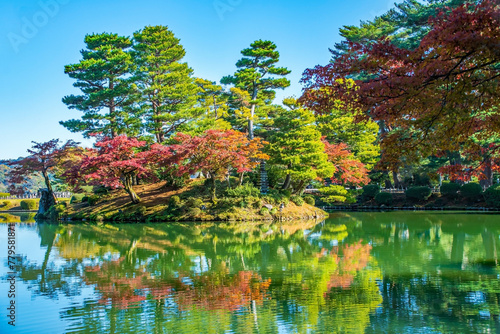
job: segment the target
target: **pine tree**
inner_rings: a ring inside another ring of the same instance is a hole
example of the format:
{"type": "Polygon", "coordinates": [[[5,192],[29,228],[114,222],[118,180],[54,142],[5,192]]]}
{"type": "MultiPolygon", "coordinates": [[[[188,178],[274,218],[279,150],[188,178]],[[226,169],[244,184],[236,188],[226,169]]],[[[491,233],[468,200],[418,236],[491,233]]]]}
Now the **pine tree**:
{"type": "Polygon", "coordinates": [[[254,135],[254,123],[255,111],[258,104],[269,103],[274,99],[275,95],[274,89],[282,89],[290,86],[290,81],[283,77],[292,72],[284,67],[276,67],[275,65],[279,60],[279,53],[276,49],[276,45],[270,41],[257,40],[250,45],[250,47],[240,51],[243,56],[236,64],[237,70],[233,76],[226,76],[221,79],[221,83],[226,84],[232,84],[236,87],[249,93],[250,97],[250,113],[248,116],[248,135],[249,139],[253,139],[254,135]]]}
{"type": "Polygon", "coordinates": [[[165,26],[148,26],[134,34],[135,43],[133,47],[133,56],[138,68],[133,78],[141,93],[140,104],[142,112],[145,118],[145,126],[147,131],[155,135],[156,142],[160,143],[177,131],[179,127],[195,119],[202,110],[195,107],[200,90],[192,77],[193,70],[185,62],[181,62],[185,55],[185,51],[178,38],[165,26]]]}
{"type": "Polygon", "coordinates": [[[131,119],[125,109],[134,103],[135,91],[130,79],[130,75],[134,69],[134,63],[129,52],[132,42],[129,38],[108,33],[88,35],[85,37],[86,49],[81,51],[82,59],[79,63],[65,66],[65,72],[71,78],[76,80],[74,86],[80,89],[84,95],[71,95],[63,97],[63,102],[71,109],[77,109],[84,113],[81,119],[75,119],[59,122],[72,132],[83,132],[84,136],[88,136],[93,133],[99,132],[114,137],[122,133],[137,132],[135,128],[138,123],[131,119]]]}

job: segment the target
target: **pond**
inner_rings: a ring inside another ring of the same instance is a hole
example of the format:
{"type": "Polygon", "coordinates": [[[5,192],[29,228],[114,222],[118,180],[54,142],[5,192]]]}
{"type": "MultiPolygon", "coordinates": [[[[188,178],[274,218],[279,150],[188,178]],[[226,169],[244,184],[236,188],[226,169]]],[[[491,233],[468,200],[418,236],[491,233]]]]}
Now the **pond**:
{"type": "Polygon", "coordinates": [[[246,223],[77,224],[30,223],[32,217],[16,217],[25,222],[15,225],[17,259],[11,271],[7,260],[8,224],[0,224],[0,333],[382,333],[488,333],[500,331],[500,292],[498,254],[500,219],[496,215],[414,212],[392,212],[388,213],[336,213],[324,222],[246,223]],[[8,324],[7,309],[11,300],[15,301],[15,328],[8,324]],[[8,298],[10,271],[15,273],[15,298],[8,298]]]}

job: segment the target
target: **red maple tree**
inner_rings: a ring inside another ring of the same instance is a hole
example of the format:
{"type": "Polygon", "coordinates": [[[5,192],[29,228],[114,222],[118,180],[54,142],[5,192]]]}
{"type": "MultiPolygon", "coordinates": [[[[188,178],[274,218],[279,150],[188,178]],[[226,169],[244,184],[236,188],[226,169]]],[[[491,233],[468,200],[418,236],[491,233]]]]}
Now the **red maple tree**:
{"type": "Polygon", "coordinates": [[[9,193],[17,195],[21,195],[25,193],[25,187],[23,186],[31,175],[38,173],[42,175],[51,200],[49,200],[52,204],[57,202],[52,186],[51,176],[64,160],[70,149],[75,148],[77,144],[71,140],[60,146],[60,139],[53,139],[47,142],[38,143],[33,141],[33,147],[27,150],[31,155],[19,160],[6,163],[13,168],[7,174],[7,181],[9,184],[9,193]]]}
{"type": "Polygon", "coordinates": [[[260,152],[264,144],[259,137],[249,141],[246,135],[240,132],[232,130],[223,131],[219,130],[207,130],[202,135],[196,136],[192,136],[188,134],[179,133],[172,139],[176,144],[165,147],[161,145],[153,145],[149,156],[151,161],[156,161],[162,166],[171,166],[175,164],[177,175],[193,174],[200,172],[207,176],[211,180],[212,196],[213,201],[216,197],[216,180],[224,178],[231,170],[235,170],[239,173],[243,172],[250,171],[259,163],[258,159],[269,159],[267,155],[260,152]]]}
{"type": "Polygon", "coordinates": [[[331,177],[333,183],[349,184],[354,185],[364,185],[369,183],[368,171],[363,163],[355,158],[353,154],[349,151],[348,147],[345,143],[331,144],[323,138],[323,142],[325,145],[325,149],[328,156],[328,160],[334,164],[336,170],[332,178],[331,177]]]}
{"type": "Polygon", "coordinates": [[[133,183],[134,177],[152,177],[151,166],[148,162],[147,153],[140,151],[146,146],[146,142],[133,138],[122,135],[113,138],[105,137],[98,140],[95,144],[95,148],[86,150],[82,152],[80,160],[74,163],[72,167],[68,169],[64,175],[68,183],[75,186],[80,184],[82,180],[94,184],[101,185],[112,188],[123,188],[128,194],[133,203],[139,203],[140,199],[133,189],[133,183]]]}
{"type": "Polygon", "coordinates": [[[500,55],[500,6],[496,0],[486,0],[475,3],[468,3],[452,10],[448,9],[430,20],[430,30],[416,49],[412,50],[397,47],[387,38],[368,44],[350,43],[348,51],[328,65],[306,70],[302,80],[306,85],[301,101],[317,113],[328,113],[341,99],[352,110],[360,110],[359,119],[370,117],[381,122],[388,131],[382,137],[381,147],[384,161],[397,162],[402,157],[413,157],[433,155],[442,150],[455,150],[468,143],[473,135],[482,140],[500,131],[500,114],[497,109],[500,93],[498,86],[500,55]],[[345,78],[356,77],[357,90],[348,89],[345,78]]]}

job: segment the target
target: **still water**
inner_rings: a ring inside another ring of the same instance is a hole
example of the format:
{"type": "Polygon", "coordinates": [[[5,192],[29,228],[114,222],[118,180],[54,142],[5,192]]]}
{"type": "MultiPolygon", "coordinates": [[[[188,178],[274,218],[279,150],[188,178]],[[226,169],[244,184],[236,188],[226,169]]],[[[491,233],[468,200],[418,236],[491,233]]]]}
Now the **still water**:
{"type": "Polygon", "coordinates": [[[0,224],[0,333],[319,333],[499,333],[500,295],[498,252],[500,216],[413,212],[387,213],[336,213],[323,222],[250,223],[190,223],[134,224],[62,224],[30,223],[33,217],[0,215],[0,221],[25,221],[16,225],[15,303],[16,307],[15,327],[9,326],[7,314],[9,282],[7,254],[8,224],[0,224]]]}

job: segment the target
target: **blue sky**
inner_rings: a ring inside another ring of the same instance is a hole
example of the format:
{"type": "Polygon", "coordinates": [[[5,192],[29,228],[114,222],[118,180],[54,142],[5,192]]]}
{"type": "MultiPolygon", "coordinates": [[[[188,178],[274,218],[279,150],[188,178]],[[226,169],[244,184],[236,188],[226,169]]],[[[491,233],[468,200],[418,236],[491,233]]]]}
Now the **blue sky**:
{"type": "Polygon", "coordinates": [[[225,75],[234,73],[236,61],[240,58],[240,51],[256,39],[267,39],[276,43],[281,56],[280,65],[288,67],[292,72],[289,78],[293,85],[278,94],[276,103],[286,96],[299,96],[301,91],[300,78],[304,69],[327,63],[330,57],[328,49],[340,40],[338,29],[344,25],[357,25],[362,20],[370,20],[393,7],[393,1],[383,0],[316,0],[306,1],[284,0],[141,0],[0,0],[0,159],[16,158],[25,155],[32,141],[46,141],[54,138],[77,140],[86,145],[90,144],[78,134],[71,133],[60,125],[58,121],[79,117],[81,113],[67,108],[61,101],[62,96],[79,92],[72,86],[73,80],[63,73],[64,65],[78,62],[85,35],[90,33],[113,32],[128,36],[147,25],[167,25],[179,39],[186,50],[186,61],[194,70],[195,76],[217,81],[225,75]]]}

